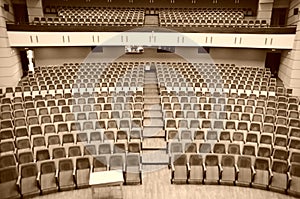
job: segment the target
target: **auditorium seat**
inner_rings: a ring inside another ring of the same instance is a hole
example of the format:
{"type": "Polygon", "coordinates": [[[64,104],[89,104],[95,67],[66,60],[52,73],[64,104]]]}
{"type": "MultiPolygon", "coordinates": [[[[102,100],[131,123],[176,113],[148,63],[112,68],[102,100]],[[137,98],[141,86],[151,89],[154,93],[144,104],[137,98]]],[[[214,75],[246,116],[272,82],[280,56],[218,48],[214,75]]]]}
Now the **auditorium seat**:
{"type": "Polygon", "coordinates": [[[185,183],[183,184],[187,183],[188,170],[187,169],[187,158],[186,154],[174,154],[174,156],[172,156],[172,161],[171,165],[172,173],[171,182],[175,184],[180,184],[185,183]]]}
{"type": "Polygon", "coordinates": [[[300,195],[299,188],[300,166],[298,163],[292,163],[287,174],[290,176],[288,177],[289,183],[289,187],[287,191],[289,194],[294,196],[299,197],[300,195]]]}
{"type": "Polygon", "coordinates": [[[20,198],[21,196],[19,192],[19,188],[17,185],[18,173],[17,166],[8,166],[10,167],[1,168],[0,171],[0,194],[2,198],[20,198]]]}
{"type": "Polygon", "coordinates": [[[141,157],[139,153],[133,153],[131,154],[127,154],[126,157],[126,161],[125,176],[125,180],[126,184],[142,184],[142,170],[141,157]]]}
{"type": "Polygon", "coordinates": [[[253,187],[258,188],[267,189],[269,184],[270,178],[271,172],[272,174],[270,163],[270,159],[257,157],[254,164],[254,168],[255,170],[252,185],[253,187]]]}
{"type": "Polygon", "coordinates": [[[191,154],[189,160],[188,168],[189,170],[189,174],[188,183],[191,184],[201,184],[203,183],[204,175],[204,165],[203,158],[201,155],[197,154],[191,154]]]}
{"type": "Polygon", "coordinates": [[[205,168],[204,168],[206,176],[205,174],[204,184],[218,184],[219,182],[220,170],[221,166],[220,168],[219,158],[218,155],[212,154],[207,154],[205,157],[205,168]]]}
{"type": "Polygon", "coordinates": [[[89,179],[91,170],[90,161],[88,157],[78,157],[76,160],[76,172],[75,177],[77,188],[82,188],[89,187],[89,179]]]}
{"type": "Polygon", "coordinates": [[[288,169],[288,165],[286,161],[282,160],[273,160],[271,168],[272,173],[271,174],[270,184],[269,186],[270,190],[279,192],[284,193],[286,192],[288,185],[288,179],[287,175],[288,169]]]}
{"type": "Polygon", "coordinates": [[[28,163],[20,165],[19,171],[19,175],[18,179],[17,184],[20,188],[20,192],[23,198],[24,197],[31,197],[36,196],[40,194],[40,190],[38,186],[38,182],[37,179],[38,175],[38,171],[36,163],[28,163]]]}
{"type": "Polygon", "coordinates": [[[41,162],[39,166],[39,171],[38,178],[39,184],[42,194],[46,194],[53,193],[58,191],[58,187],[56,181],[57,178],[56,173],[56,166],[54,161],[52,160],[47,160],[42,162],[41,162]]]}
{"type": "Polygon", "coordinates": [[[237,175],[236,185],[241,186],[250,186],[250,185],[252,181],[252,177],[255,170],[254,169],[253,165],[252,161],[253,162],[250,156],[238,156],[237,165],[237,175]]]}
{"type": "Polygon", "coordinates": [[[59,190],[63,191],[67,190],[71,190],[75,188],[76,184],[75,186],[74,177],[75,177],[74,168],[72,161],[72,159],[64,158],[60,159],[59,158],[58,167],[58,178],[59,190]]]}

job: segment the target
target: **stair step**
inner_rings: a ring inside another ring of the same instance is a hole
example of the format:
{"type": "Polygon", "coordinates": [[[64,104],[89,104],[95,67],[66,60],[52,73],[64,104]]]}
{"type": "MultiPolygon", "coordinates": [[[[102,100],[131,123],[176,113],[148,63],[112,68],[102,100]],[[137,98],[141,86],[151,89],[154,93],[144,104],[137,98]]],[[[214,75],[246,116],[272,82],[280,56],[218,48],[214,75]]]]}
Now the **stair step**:
{"type": "Polygon", "coordinates": [[[144,99],[144,103],[158,103],[156,104],[160,103],[161,100],[160,97],[155,97],[145,96],[144,99]]]}
{"type": "Polygon", "coordinates": [[[144,88],[144,93],[147,92],[158,92],[159,91],[157,87],[153,88],[144,88]]]}
{"type": "Polygon", "coordinates": [[[145,126],[143,129],[143,137],[146,138],[144,137],[159,138],[165,138],[165,130],[164,132],[163,127],[153,127],[145,126]]]}
{"type": "Polygon", "coordinates": [[[142,154],[142,164],[154,164],[152,165],[159,164],[166,164],[166,166],[169,162],[169,157],[166,150],[144,150],[142,154]]]}
{"type": "Polygon", "coordinates": [[[148,88],[147,89],[149,88],[150,89],[157,89],[158,88],[158,84],[156,83],[147,83],[149,84],[144,84],[144,89],[148,88]]]}
{"type": "Polygon", "coordinates": [[[158,127],[163,127],[164,124],[162,118],[144,118],[143,123],[144,128],[145,126],[158,127]]]}
{"type": "Polygon", "coordinates": [[[161,111],[162,109],[162,108],[161,104],[149,104],[145,103],[144,106],[144,110],[157,110],[161,111]]]}
{"type": "Polygon", "coordinates": [[[143,139],[142,148],[144,150],[161,149],[162,149],[166,150],[167,148],[167,144],[165,140],[165,138],[153,138],[149,137],[151,138],[145,138],[143,139]]]}
{"type": "Polygon", "coordinates": [[[144,118],[151,117],[161,117],[162,119],[163,115],[162,112],[159,110],[144,110],[144,118]]]}

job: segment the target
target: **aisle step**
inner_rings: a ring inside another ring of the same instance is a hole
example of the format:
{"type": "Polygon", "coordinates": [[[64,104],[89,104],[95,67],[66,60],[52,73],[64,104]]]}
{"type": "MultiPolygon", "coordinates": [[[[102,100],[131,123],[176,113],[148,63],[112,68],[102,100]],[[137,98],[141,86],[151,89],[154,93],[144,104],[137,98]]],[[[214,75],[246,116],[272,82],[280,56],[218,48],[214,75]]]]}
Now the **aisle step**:
{"type": "Polygon", "coordinates": [[[149,126],[150,127],[163,127],[164,123],[162,119],[160,118],[156,118],[150,117],[152,118],[144,118],[143,122],[143,126],[145,127],[149,126]]]}
{"type": "Polygon", "coordinates": [[[144,110],[144,117],[160,117],[160,119],[163,115],[161,111],[162,110],[144,110]]]}
{"type": "Polygon", "coordinates": [[[159,164],[168,165],[169,161],[169,157],[166,150],[144,150],[142,153],[142,164],[145,165],[154,165],[159,164]]]}
{"type": "Polygon", "coordinates": [[[157,149],[161,149],[166,150],[167,148],[167,144],[164,138],[155,138],[151,137],[149,138],[145,138],[143,139],[142,150],[148,150],[157,149]]]}
{"type": "Polygon", "coordinates": [[[164,127],[161,127],[147,126],[143,128],[143,137],[148,138],[148,137],[151,138],[149,137],[154,138],[165,138],[165,132],[163,128],[164,127]]]}

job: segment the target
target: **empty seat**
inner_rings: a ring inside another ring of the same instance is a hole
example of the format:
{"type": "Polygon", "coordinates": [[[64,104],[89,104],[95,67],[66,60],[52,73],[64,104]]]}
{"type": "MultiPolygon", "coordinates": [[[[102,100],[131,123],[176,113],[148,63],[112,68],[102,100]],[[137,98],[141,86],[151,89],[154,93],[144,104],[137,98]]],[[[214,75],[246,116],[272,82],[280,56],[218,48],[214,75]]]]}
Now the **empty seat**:
{"type": "Polygon", "coordinates": [[[119,170],[124,171],[124,162],[123,155],[119,155],[113,154],[115,155],[111,155],[109,158],[109,169],[112,170],[119,170]]]}
{"type": "Polygon", "coordinates": [[[220,183],[222,184],[226,184],[233,185],[235,181],[236,177],[236,171],[235,156],[233,155],[222,155],[221,162],[221,176],[220,183]]]}
{"type": "Polygon", "coordinates": [[[142,172],[140,159],[140,155],[138,154],[128,154],[126,157],[126,161],[125,176],[125,180],[126,184],[141,184],[142,182],[142,172]]]}
{"type": "Polygon", "coordinates": [[[253,180],[252,185],[253,187],[265,189],[268,187],[270,178],[270,163],[268,158],[258,158],[260,157],[256,158],[254,166],[255,171],[253,180]]]}
{"type": "Polygon", "coordinates": [[[172,183],[178,184],[181,183],[187,183],[187,176],[188,172],[187,167],[187,156],[184,154],[174,154],[171,166],[172,170],[172,180],[171,178],[172,183]]]}
{"type": "Polygon", "coordinates": [[[189,160],[189,175],[188,182],[191,184],[199,184],[203,183],[204,174],[204,170],[203,159],[201,155],[197,154],[191,154],[189,160]]]}
{"type": "Polygon", "coordinates": [[[269,188],[273,191],[277,191],[283,193],[287,190],[288,182],[287,174],[288,170],[288,165],[286,161],[280,160],[273,160],[271,168],[272,173],[269,188]]]}
{"type": "Polygon", "coordinates": [[[58,187],[56,181],[56,168],[55,163],[53,160],[49,160],[47,161],[43,161],[40,165],[39,174],[40,178],[39,181],[40,187],[42,194],[46,194],[56,192],[58,191],[58,187]]]}
{"type": "Polygon", "coordinates": [[[254,166],[253,168],[251,157],[247,156],[238,156],[237,165],[237,177],[236,184],[240,186],[250,186],[251,182],[252,182],[252,178],[254,170],[254,166]]]}
{"type": "Polygon", "coordinates": [[[106,156],[94,156],[93,159],[93,172],[106,171],[108,169],[107,158],[106,156]]]}
{"type": "Polygon", "coordinates": [[[299,183],[300,185],[300,164],[298,163],[292,163],[289,170],[289,175],[290,173],[289,180],[289,184],[288,193],[291,195],[298,197],[300,196],[299,183]]]}
{"type": "Polygon", "coordinates": [[[219,160],[217,155],[209,154],[205,156],[205,166],[206,176],[204,180],[204,183],[207,184],[218,184],[219,180],[220,171],[219,168],[219,160]]]}
{"type": "Polygon", "coordinates": [[[20,165],[20,167],[19,178],[18,183],[20,187],[20,192],[23,198],[24,197],[31,197],[36,196],[40,194],[40,190],[38,186],[37,175],[38,177],[38,171],[36,163],[27,163],[20,165]]]}
{"type": "Polygon", "coordinates": [[[61,159],[59,160],[58,171],[58,182],[60,190],[65,191],[63,190],[67,190],[74,189],[75,188],[74,175],[73,171],[74,169],[72,161],[72,159],[61,159]]]}
{"type": "Polygon", "coordinates": [[[89,186],[89,182],[90,170],[91,168],[89,158],[85,157],[81,157],[76,159],[76,172],[75,176],[77,187],[78,188],[84,188],[89,186]]]}
{"type": "Polygon", "coordinates": [[[0,170],[0,192],[1,198],[20,198],[20,195],[19,190],[17,184],[18,175],[18,171],[16,166],[12,166],[8,167],[2,168],[0,170]]]}

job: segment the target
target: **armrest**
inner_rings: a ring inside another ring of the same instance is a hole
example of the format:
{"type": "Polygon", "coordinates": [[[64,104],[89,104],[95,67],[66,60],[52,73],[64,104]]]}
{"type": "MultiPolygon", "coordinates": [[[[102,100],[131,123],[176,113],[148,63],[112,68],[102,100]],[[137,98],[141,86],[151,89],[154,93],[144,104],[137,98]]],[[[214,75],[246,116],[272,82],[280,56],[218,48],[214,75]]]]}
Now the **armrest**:
{"type": "Polygon", "coordinates": [[[239,169],[237,165],[235,163],[234,167],[235,165],[236,173],[239,173],[239,169]]]}
{"type": "Polygon", "coordinates": [[[73,171],[73,176],[76,176],[76,168],[74,168],[73,171]]]}
{"type": "Polygon", "coordinates": [[[139,164],[139,171],[141,174],[142,170],[142,164],[139,164]]]}
{"type": "Polygon", "coordinates": [[[206,168],[205,163],[203,163],[203,169],[205,173],[207,169],[206,168]]]}
{"type": "Polygon", "coordinates": [[[189,172],[191,169],[190,165],[191,164],[187,163],[187,168],[189,172]]]}
{"type": "Polygon", "coordinates": [[[75,184],[77,184],[76,173],[76,168],[74,168],[73,171],[73,180],[75,184]]]}
{"type": "Polygon", "coordinates": [[[273,173],[271,169],[269,169],[269,176],[270,174],[269,180],[269,184],[271,184],[273,177],[273,173]]]}
{"type": "Polygon", "coordinates": [[[90,167],[90,172],[93,172],[93,168],[94,168],[92,164],[90,167]]]}
{"type": "Polygon", "coordinates": [[[287,172],[288,179],[288,183],[289,183],[293,180],[292,179],[290,172],[287,172]]]}
{"type": "Polygon", "coordinates": [[[39,184],[40,182],[41,172],[38,172],[36,180],[38,181],[39,184]]]}
{"type": "Polygon", "coordinates": [[[171,170],[174,171],[175,171],[175,168],[173,162],[171,165],[171,170]]]}
{"type": "Polygon", "coordinates": [[[56,169],[55,178],[58,179],[59,175],[59,171],[60,170],[56,169]]]}
{"type": "Polygon", "coordinates": [[[271,169],[269,169],[269,173],[270,177],[273,177],[273,173],[271,169]]]}
{"type": "Polygon", "coordinates": [[[252,167],[251,165],[251,169],[254,177],[255,173],[256,175],[256,172],[253,165],[252,167]]]}
{"type": "Polygon", "coordinates": [[[16,184],[20,189],[21,185],[20,187],[21,180],[21,176],[19,174],[16,184]]]}
{"type": "Polygon", "coordinates": [[[223,172],[223,168],[221,164],[218,164],[218,166],[221,174],[223,172]]]}

